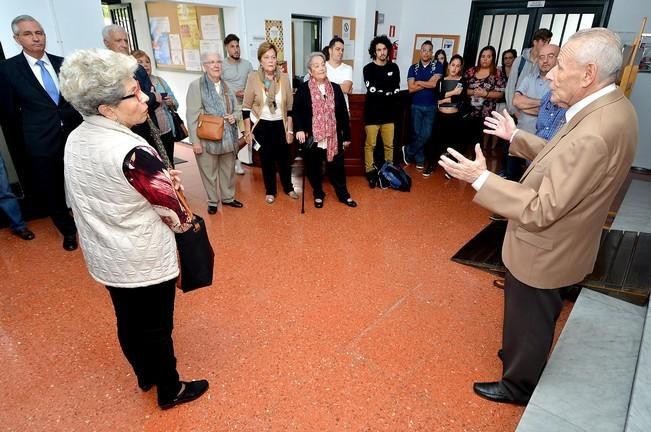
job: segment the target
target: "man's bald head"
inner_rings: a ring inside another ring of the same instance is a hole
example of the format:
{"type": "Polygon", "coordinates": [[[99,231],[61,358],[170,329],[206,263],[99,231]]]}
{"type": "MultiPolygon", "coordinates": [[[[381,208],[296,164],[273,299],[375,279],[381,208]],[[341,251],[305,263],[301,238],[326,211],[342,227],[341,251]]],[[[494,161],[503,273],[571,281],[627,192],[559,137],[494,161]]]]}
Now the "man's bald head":
{"type": "Polygon", "coordinates": [[[545,76],[556,64],[556,59],[561,48],[558,45],[550,44],[539,47],[538,64],[540,71],[541,76],[545,76]]]}

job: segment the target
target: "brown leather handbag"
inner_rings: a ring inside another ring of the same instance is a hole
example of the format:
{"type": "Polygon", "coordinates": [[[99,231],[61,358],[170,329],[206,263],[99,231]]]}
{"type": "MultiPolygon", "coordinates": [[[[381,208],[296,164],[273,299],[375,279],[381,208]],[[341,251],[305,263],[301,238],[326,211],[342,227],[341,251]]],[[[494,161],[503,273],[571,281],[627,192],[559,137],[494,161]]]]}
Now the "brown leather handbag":
{"type": "Polygon", "coordinates": [[[201,139],[213,141],[221,141],[223,137],[224,127],[224,118],[220,116],[207,114],[200,114],[198,119],[197,136],[201,139]]]}
{"type": "MultiPolygon", "coordinates": [[[[223,137],[224,125],[224,118],[221,116],[206,114],[200,114],[198,119],[197,136],[201,139],[213,141],[221,141],[223,137]]],[[[226,109],[226,114],[230,114],[232,110],[230,105],[230,101],[228,95],[228,87],[224,81],[221,81],[226,109]]]]}

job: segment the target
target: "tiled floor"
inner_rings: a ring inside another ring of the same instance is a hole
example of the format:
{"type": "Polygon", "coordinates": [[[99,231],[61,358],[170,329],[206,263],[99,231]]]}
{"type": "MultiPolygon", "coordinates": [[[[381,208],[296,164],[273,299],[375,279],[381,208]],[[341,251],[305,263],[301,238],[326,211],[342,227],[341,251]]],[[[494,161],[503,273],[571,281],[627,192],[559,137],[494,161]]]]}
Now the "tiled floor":
{"type": "MultiPolygon", "coordinates": [[[[324,209],[315,210],[308,191],[305,214],[300,214],[300,202],[281,195],[273,205],[265,205],[260,169],[250,167],[238,180],[238,199],[246,205],[243,209],[224,208],[206,219],[216,253],[216,279],[213,287],[188,294],[177,293],[174,339],[180,374],[186,379],[208,378],[211,388],[199,401],[164,412],[157,409],[155,392],[142,393],[117,343],[113,311],[107,292],[88,276],[80,250],[69,254],[61,248],[61,239],[48,219],[30,223],[38,238],[28,243],[0,230],[0,361],[5,371],[0,377],[0,430],[5,431],[426,431],[513,431],[524,409],[491,403],[473,395],[472,382],[500,378],[501,365],[495,354],[501,344],[502,292],[492,286],[492,275],[449,261],[456,250],[488,223],[488,212],[471,203],[473,189],[456,181],[445,181],[440,170],[426,180],[411,167],[414,181],[412,193],[368,189],[362,177],[349,178],[349,189],[360,206],[353,210],[337,202],[329,185],[324,209]]],[[[198,212],[206,216],[203,191],[190,149],[177,146],[177,155],[192,162],[180,165],[190,202],[198,212]]],[[[560,322],[568,318],[566,306],[560,322]]]]}

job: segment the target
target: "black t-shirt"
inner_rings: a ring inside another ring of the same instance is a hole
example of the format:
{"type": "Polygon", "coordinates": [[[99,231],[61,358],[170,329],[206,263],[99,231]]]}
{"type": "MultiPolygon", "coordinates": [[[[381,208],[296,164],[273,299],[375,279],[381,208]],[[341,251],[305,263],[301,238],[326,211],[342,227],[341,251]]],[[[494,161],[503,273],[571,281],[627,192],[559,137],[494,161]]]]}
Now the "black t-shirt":
{"type": "Polygon", "coordinates": [[[367,92],[365,102],[365,124],[378,124],[391,123],[395,121],[395,108],[397,100],[397,95],[400,90],[400,74],[398,66],[394,63],[390,62],[382,66],[372,62],[364,66],[363,71],[363,75],[367,92]]]}

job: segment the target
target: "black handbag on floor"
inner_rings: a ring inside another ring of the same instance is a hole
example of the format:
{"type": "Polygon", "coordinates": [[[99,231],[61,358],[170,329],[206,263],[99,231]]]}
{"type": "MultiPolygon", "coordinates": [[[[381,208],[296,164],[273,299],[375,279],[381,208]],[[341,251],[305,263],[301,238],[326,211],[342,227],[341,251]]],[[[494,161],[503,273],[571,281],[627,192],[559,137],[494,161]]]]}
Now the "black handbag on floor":
{"type": "MultiPolygon", "coordinates": [[[[188,292],[193,290],[211,285],[213,280],[214,262],[214,252],[209,240],[204,220],[199,216],[193,213],[193,227],[189,230],[183,233],[176,233],[175,235],[180,264],[180,287],[183,292],[188,292]]],[[[192,213],[182,192],[177,190],[177,194],[181,203],[191,215],[192,213]]]]}
{"type": "Polygon", "coordinates": [[[172,116],[174,128],[174,141],[178,142],[188,137],[188,131],[184,123],[177,112],[175,110],[169,109],[172,116]]]}

